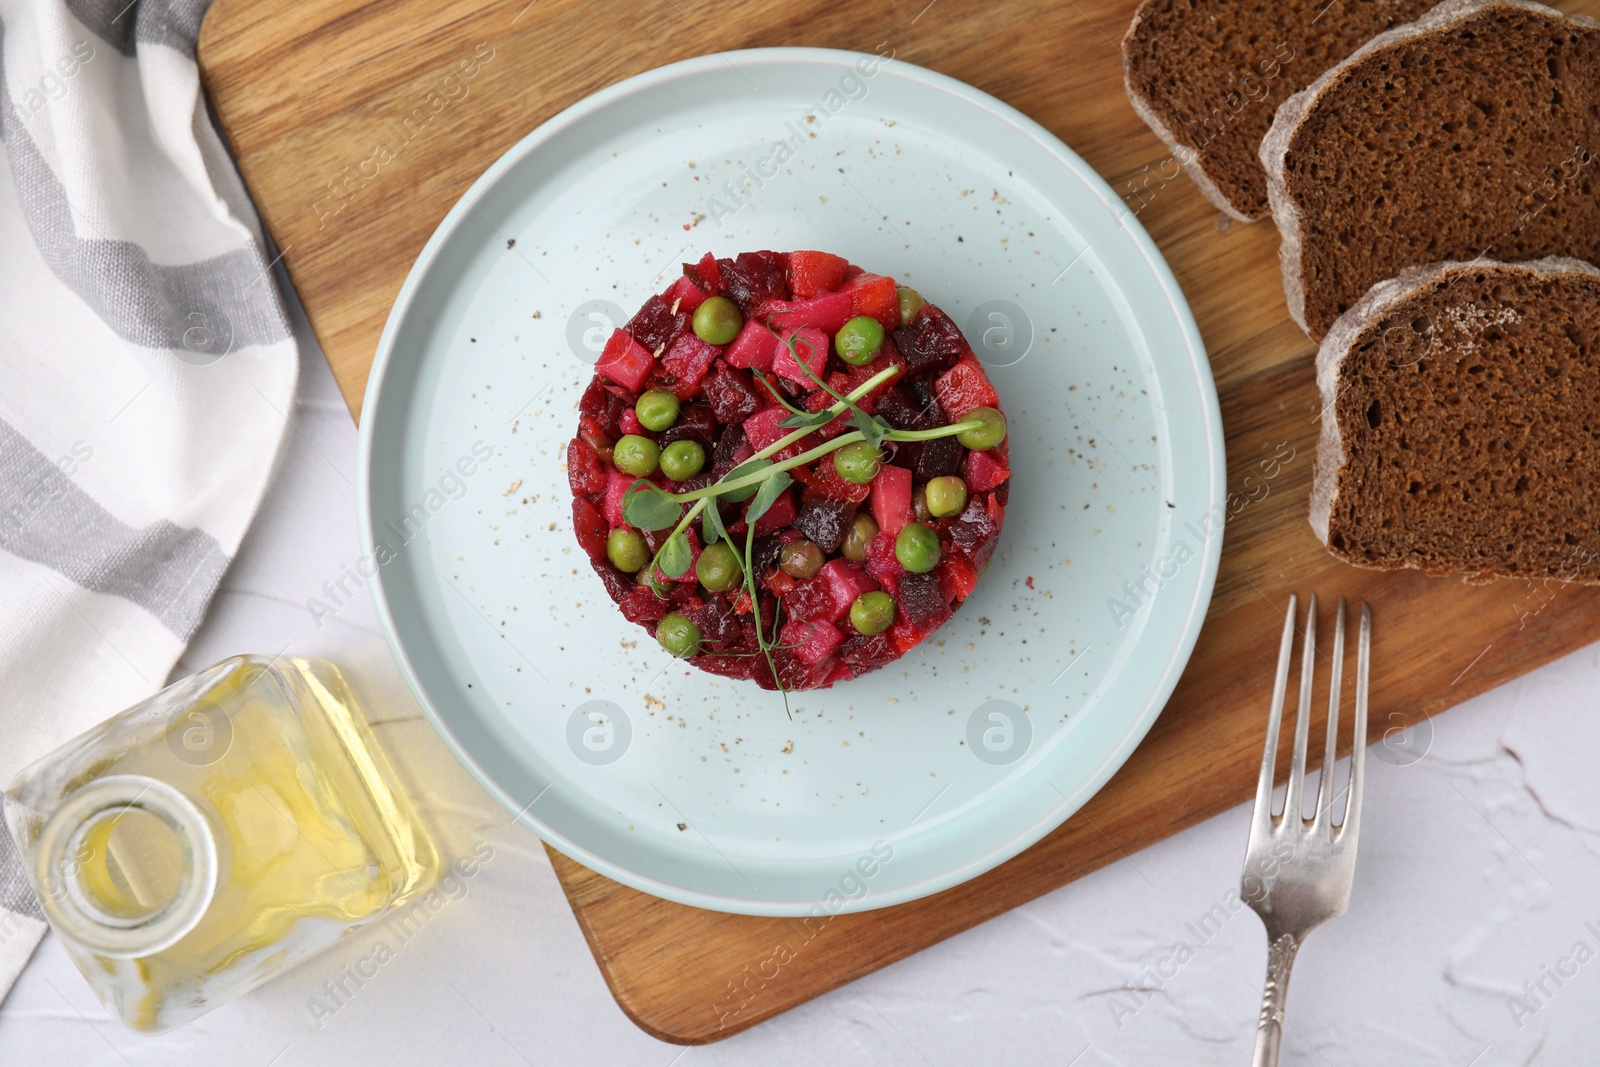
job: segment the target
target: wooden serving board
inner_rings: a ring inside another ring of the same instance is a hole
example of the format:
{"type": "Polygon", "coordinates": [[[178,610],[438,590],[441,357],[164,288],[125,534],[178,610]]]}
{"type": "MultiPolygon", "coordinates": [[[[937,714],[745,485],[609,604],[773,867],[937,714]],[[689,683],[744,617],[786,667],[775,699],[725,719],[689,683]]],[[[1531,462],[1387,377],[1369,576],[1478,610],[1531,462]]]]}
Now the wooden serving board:
{"type": "MultiPolygon", "coordinates": [[[[709,51],[798,44],[873,51],[884,41],[899,58],[962,79],[1016,106],[1064,138],[1122,194],[1164,252],[1193,307],[1217,377],[1237,512],[1229,521],[1215,598],[1194,656],[1161,719],[1124,768],[1080,813],[1029,851],[984,876],[927,900],[802,928],[798,921],[733,916],[676,905],[621,886],[552,851],[551,857],[594,955],[621,1007],[645,1031],[672,1042],[699,1043],[720,1039],[996,915],[1251,797],[1282,610],[1290,591],[1369,601],[1375,608],[1372,740],[1600,639],[1600,589],[1502,582],[1486,586],[1347,568],[1324,553],[1305,523],[1319,407],[1313,376],[1314,347],[1285,314],[1272,223],[1226,226],[1173,166],[1161,143],[1136,118],[1123,93],[1119,42],[1136,0],[988,3],[981,0],[912,0],[798,7],[784,0],[655,0],[631,5],[559,0],[483,5],[457,0],[217,0],[203,24],[199,55],[205,84],[256,201],[352,410],[357,416],[376,342],[395,294],[430,233],[471,182],[518,139],[566,106],[631,74],[709,51]],[[393,157],[374,167],[375,146],[419,106],[431,113],[393,157]]],[[[1600,16],[1600,0],[1571,0],[1562,8],[1600,16]]]]}

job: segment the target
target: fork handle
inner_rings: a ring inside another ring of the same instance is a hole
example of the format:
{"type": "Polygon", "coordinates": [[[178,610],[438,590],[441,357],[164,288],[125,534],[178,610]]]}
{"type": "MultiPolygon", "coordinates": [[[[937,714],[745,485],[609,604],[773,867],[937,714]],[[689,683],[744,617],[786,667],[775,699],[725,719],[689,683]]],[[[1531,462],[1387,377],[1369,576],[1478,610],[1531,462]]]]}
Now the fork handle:
{"type": "Polygon", "coordinates": [[[1293,933],[1284,933],[1269,943],[1267,972],[1263,990],[1263,997],[1252,1063],[1252,1067],[1275,1067],[1278,1063],[1290,971],[1300,943],[1293,933]]]}

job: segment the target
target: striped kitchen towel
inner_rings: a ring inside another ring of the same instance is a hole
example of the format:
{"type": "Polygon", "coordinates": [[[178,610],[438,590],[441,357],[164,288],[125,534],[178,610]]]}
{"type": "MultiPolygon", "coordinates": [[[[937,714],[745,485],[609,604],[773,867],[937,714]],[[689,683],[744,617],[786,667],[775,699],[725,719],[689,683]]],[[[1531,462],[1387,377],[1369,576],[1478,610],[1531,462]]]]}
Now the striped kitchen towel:
{"type": "MultiPolygon", "coordinates": [[[[201,618],[264,493],[294,401],[298,356],[251,203],[206,110],[194,58],[203,0],[0,0],[0,509],[0,785],[60,743],[160,688],[201,618]]],[[[0,828],[0,998],[4,997],[43,934],[44,925],[8,834],[0,828]]]]}

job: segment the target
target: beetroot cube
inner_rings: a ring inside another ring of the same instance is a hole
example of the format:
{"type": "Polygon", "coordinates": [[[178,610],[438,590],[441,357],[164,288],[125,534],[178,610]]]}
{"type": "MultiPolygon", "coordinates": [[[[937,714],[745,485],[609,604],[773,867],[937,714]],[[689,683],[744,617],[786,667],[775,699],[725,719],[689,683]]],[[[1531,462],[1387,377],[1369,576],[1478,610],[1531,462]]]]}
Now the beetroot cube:
{"type": "Polygon", "coordinates": [[[783,408],[774,406],[758,412],[743,422],[744,432],[750,443],[757,451],[761,451],[788,434],[789,430],[780,428],[779,424],[787,418],[789,413],[783,408]]]}
{"type": "Polygon", "coordinates": [[[627,324],[627,331],[652,355],[663,350],[688,328],[690,315],[682,310],[673,313],[670,303],[659,296],[652,296],[627,324]]]}
{"type": "Polygon", "coordinates": [[[766,372],[772,369],[774,359],[783,346],[777,337],[761,323],[748,319],[739,333],[726,349],[725,357],[728,364],[734,367],[766,372]]]}
{"type": "Polygon", "coordinates": [[[619,428],[623,434],[647,436],[649,432],[645,429],[637,417],[636,411],[632,408],[624,409],[619,418],[619,428]]]}
{"type": "MultiPolygon", "coordinates": [[[[849,422],[850,414],[847,410],[814,431],[821,440],[831,439],[851,429],[849,422]]],[[[824,390],[818,389],[805,396],[803,405],[806,410],[813,413],[822,411],[835,403],[835,399],[824,390]]],[[[829,376],[831,386],[834,379],[843,379],[842,375],[834,374],[829,376]]]]}
{"type": "Polygon", "coordinates": [[[670,601],[657,596],[650,588],[635,583],[632,589],[618,602],[623,614],[629,621],[645,626],[653,633],[656,626],[674,607],[670,601]]]}
{"type": "Polygon", "coordinates": [[[697,264],[683,264],[683,275],[693,281],[707,296],[721,294],[724,284],[716,258],[708,251],[697,264]]]}
{"type": "Polygon", "coordinates": [[[982,492],[994,489],[1008,478],[1010,472],[994,460],[988,453],[977,451],[968,453],[966,468],[966,481],[970,492],[982,492]]]}
{"type": "Polygon", "coordinates": [[[591,560],[591,567],[601,579],[608,595],[614,603],[620,604],[638,587],[633,577],[621,571],[604,558],[600,560],[591,560]]]}
{"type": "Polygon", "coordinates": [[[843,635],[838,628],[826,622],[795,618],[786,623],[780,633],[780,644],[792,646],[789,651],[796,659],[810,667],[815,667],[825,658],[833,656],[835,650],[843,640],[843,635]]]}
{"type": "Polygon", "coordinates": [[[901,578],[899,586],[898,603],[898,615],[924,634],[931,631],[950,618],[952,613],[937,574],[931,572],[922,574],[908,573],[901,578]]]}
{"type": "Polygon", "coordinates": [[[846,482],[839,476],[830,456],[825,456],[814,464],[790,470],[795,479],[805,485],[807,496],[817,495],[836,501],[846,502],[850,505],[849,510],[853,513],[860,504],[865,501],[871,490],[871,483],[859,484],[846,482]]]}
{"type": "Polygon", "coordinates": [[[968,597],[976,586],[978,576],[975,570],[959,555],[952,554],[946,556],[934,571],[938,575],[946,600],[957,606],[968,597]]]}
{"type": "MultiPolygon", "coordinates": [[[[815,667],[806,664],[797,658],[787,649],[773,654],[778,676],[787,690],[799,690],[817,688],[827,677],[836,661],[830,658],[815,667]]],[[[769,671],[763,670],[754,676],[758,684],[767,689],[776,688],[769,671]]]]}
{"type": "Polygon", "coordinates": [[[912,494],[912,472],[908,469],[892,465],[888,465],[881,468],[872,483],[872,506],[873,514],[881,532],[893,539],[912,518],[911,502],[912,494]]]}
{"type": "Polygon", "coordinates": [[[681,388],[673,390],[683,399],[693,396],[710,369],[714,360],[722,352],[722,348],[701,340],[691,331],[684,331],[667,349],[662,358],[662,365],[680,385],[689,388],[686,394],[681,388]]]}
{"type": "Polygon", "coordinates": [[[730,603],[725,597],[713,596],[708,600],[683,612],[686,617],[699,628],[706,644],[720,652],[739,652],[754,644],[753,635],[747,627],[744,617],[734,612],[730,603]]]}
{"type": "Polygon", "coordinates": [[[874,318],[887,330],[895,329],[900,323],[897,286],[893,278],[867,273],[861,273],[840,286],[841,293],[850,296],[852,305],[849,317],[866,316],[874,318]]]}
{"type": "Polygon", "coordinates": [[[606,557],[606,544],[609,528],[601,515],[589,501],[581,497],[574,497],[572,505],[573,523],[580,546],[594,561],[603,561],[606,557]]]}
{"type": "Polygon", "coordinates": [[[932,429],[946,424],[941,418],[942,412],[935,402],[919,402],[911,397],[908,392],[899,388],[891,388],[880,397],[876,413],[895,429],[914,430],[932,429]]]}
{"type": "Polygon", "coordinates": [[[704,395],[718,422],[723,424],[740,423],[757,411],[762,405],[756,393],[749,373],[729,366],[719,362],[703,380],[704,395]]]}
{"type": "Polygon", "coordinates": [[[900,655],[885,632],[871,636],[853,634],[844,640],[838,650],[839,661],[855,669],[856,676],[894,661],[900,655]]]}
{"type": "Polygon", "coordinates": [[[852,301],[847,293],[826,293],[809,299],[790,301],[774,301],[769,304],[767,310],[768,321],[775,327],[783,330],[807,327],[818,329],[831,337],[852,317],[852,301]]]}
{"type": "Polygon", "coordinates": [[[829,351],[829,338],[816,328],[808,326],[787,331],[780,347],[773,360],[772,369],[780,376],[807,387],[815,386],[813,380],[800,365],[801,360],[818,379],[824,375],[829,351]]]}
{"type": "Polygon", "coordinates": [[[842,559],[834,559],[824,566],[818,577],[829,581],[832,587],[831,592],[839,619],[846,617],[856,599],[865,593],[879,590],[880,586],[861,565],[842,559]]]}
{"type": "Polygon", "coordinates": [[[756,304],[767,301],[789,299],[790,295],[787,284],[787,256],[771,251],[743,252],[733,259],[720,259],[716,261],[725,289],[725,295],[734,301],[746,316],[750,317],[756,304]]]}
{"type": "Polygon", "coordinates": [[[978,407],[996,407],[999,397],[980,362],[971,356],[965,356],[951,368],[934,381],[934,390],[945,413],[952,422],[957,421],[968,412],[978,407]]]}
{"type": "Polygon", "coordinates": [[[647,349],[625,330],[617,328],[608,340],[596,365],[596,371],[618,385],[635,392],[641,389],[653,366],[651,351],[647,349]]]}
{"type": "Polygon", "coordinates": [[[949,537],[955,550],[966,557],[974,568],[981,571],[990,560],[995,550],[999,532],[1004,518],[1004,509],[991,492],[973,496],[960,516],[949,528],[949,537]]]}
{"type": "Polygon", "coordinates": [[[676,307],[679,311],[691,314],[707,298],[707,294],[687,276],[678,277],[663,296],[669,308],[676,307]]]}
{"type": "Polygon", "coordinates": [[[607,483],[601,507],[601,513],[611,528],[627,525],[624,516],[623,500],[627,491],[637,479],[620,471],[613,467],[607,467],[607,483]]]}
{"type": "Polygon", "coordinates": [[[838,500],[819,495],[809,488],[803,495],[799,512],[794,522],[795,528],[813,542],[826,554],[831,554],[839,550],[857,510],[855,505],[846,500],[838,500]]]}
{"type": "Polygon", "coordinates": [[[941,476],[957,476],[963,473],[962,461],[967,450],[952,436],[923,442],[923,447],[915,463],[916,478],[924,482],[941,476]]]}
{"type": "Polygon", "coordinates": [[[591,380],[579,402],[579,410],[582,415],[604,420],[615,417],[610,408],[617,400],[606,388],[604,382],[596,378],[591,380]]]}
{"type": "Polygon", "coordinates": [[[928,371],[941,373],[956,365],[970,351],[958,327],[941,311],[931,305],[925,305],[911,325],[894,329],[893,338],[897,348],[905,360],[909,374],[918,374],[928,371]]]}
{"type": "MultiPolygon", "coordinates": [[[[602,406],[602,414],[597,416],[585,414],[580,417],[580,436],[590,443],[604,458],[609,458],[610,448],[616,437],[620,435],[620,414],[625,406],[603,386],[599,391],[606,398],[602,406]]],[[[594,384],[602,384],[603,380],[597,375],[594,380],[594,384]]]]}
{"type": "Polygon", "coordinates": [[[701,399],[686,405],[682,408],[676,422],[671,426],[657,435],[657,441],[662,448],[678,440],[694,440],[701,444],[709,453],[715,444],[719,427],[710,403],[701,399]]]}
{"type": "MultiPolygon", "coordinates": [[[[724,655],[709,652],[696,655],[692,661],[698,668],[715,675],[742,680],[750,680],[759,682],[760,677],[769,674],[764,658],[760,656],[724,655]]],[[[763,688],[771,688],[770,684],[763,688]]]]}
{"type": "Polygon", "coordinates": [[[574,494],[578,495],[602,492],[606,485],[607,479],[605,469],[595,449],[583,440],[574,438],[569,444],[567,451],[567,463],[569,483],[574,494]]]}
{"type": "Polygon", "coordinates": [[[790,254],[788,275],[790,288],[795,297],[806,298],[838,288],[843,280],[848,264],[842,257],[825,252],[805,250],[797,250],[790,254]]]}
{"type": "Polygon", "coordinates": [[[754,450],[748,443],[741,424],[734,423],[723,427],[712,454],[711,475],[716,478],[720,478],[752,455],[754,450]]]}
{"type": "Polygon", "coordinates": [[[918,410],[924,412],[932,419],[935,426],[945,426],[951,421],[946,417],[929,380],[925,378],[914,378],[906,381],[904,388],[908,397],[918,410]]]}
{"type": "MultiPolygon", "coordinates": [[[[648,611],[640,610],[643,601],[635,596],[639,591],[650,592],[639,586],[634,576],[618,569],[607,560],[591,561],[591,566],[601,578],[608,595],[621,609],[630,622],[640,622],[642,617],[650,615],[648,611]],[[634,602],[636,606],[630,610],[630,602],[634,602]]],[[[647,623],[652,629],[661,616],[671,609],[663,600],[662,606],[647,623]]],[[[658,599],[651,593],[650,600],[658,599]]]]}
{"type": "Polygon", "coordinates": [[[797,588],[796,595],[803,589],[809,590],[803,601],[809,612],[801,617],[813,619],[823,618],[830,622],[837,622],[848,613],[852,604],[861,594],[879,589],[879,585],[860,564],[838,558],[828,561],[814,578],[797,588]]]}
{"type": "Polygon", "coordinates": [[[898,655],[903,655],[922,641],[929,631],[919,629],[910,622],[902,618],[894,623],[886,633],[895,649],[898,655]]]}
{"type": "Polygon", "coordinates": [[[906,572],[894,552],[894,537],[881,532],[867,546],[866,570],[882,587],[892,595],[897,595],[900,581],[906,572]]]}
{"type": "MultiPolygon", "coordinates": [[[[797,494],[793,488],[789,488],[779,495],[756,522],[756,531],[758,535],[777,531],[793,524],[798,511],[797,494]]],[[[748,503],[744,508],[748,512],[748,503]]]]}

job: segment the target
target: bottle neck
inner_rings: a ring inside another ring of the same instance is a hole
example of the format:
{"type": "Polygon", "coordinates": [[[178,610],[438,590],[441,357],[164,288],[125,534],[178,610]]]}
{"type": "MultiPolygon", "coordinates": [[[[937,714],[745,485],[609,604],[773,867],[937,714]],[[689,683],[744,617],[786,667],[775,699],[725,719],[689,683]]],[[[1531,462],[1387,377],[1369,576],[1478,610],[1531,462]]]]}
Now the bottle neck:
{"type": "Polygon", "coordinates": [[[161,780],[137,775],[113,775],[91,781],[65,799],[51,815],[40,834],[35,855],[37,883],[43,890],[41,905],[58,934],[99,955],[116,958],[141,958],[168,948],[195,927],[206,912],[216,888],[219,867],[216,835],[203,813],[181,792],[161,780]]]}

